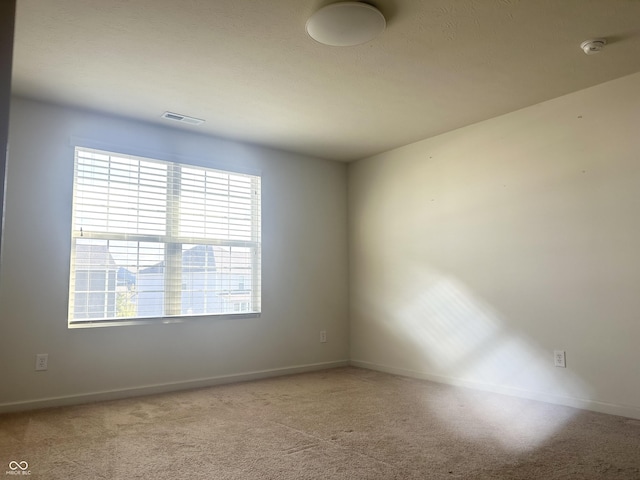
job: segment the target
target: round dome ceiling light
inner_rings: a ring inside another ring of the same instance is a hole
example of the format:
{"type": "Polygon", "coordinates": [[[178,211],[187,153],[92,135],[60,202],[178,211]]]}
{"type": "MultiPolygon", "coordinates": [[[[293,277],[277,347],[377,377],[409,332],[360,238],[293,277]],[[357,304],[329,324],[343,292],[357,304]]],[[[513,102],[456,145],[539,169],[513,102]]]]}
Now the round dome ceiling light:
{"type": "Polygon", "coordinates": [[[308,20],[306,24],[306,30],[310,37],[322,44],[333,46],[353,46],[368,42],[383,32],[386,26],[386,21],[382,13],[372,5],[360,2],[341,2],[328,5],[315,12],[308,20]]]}

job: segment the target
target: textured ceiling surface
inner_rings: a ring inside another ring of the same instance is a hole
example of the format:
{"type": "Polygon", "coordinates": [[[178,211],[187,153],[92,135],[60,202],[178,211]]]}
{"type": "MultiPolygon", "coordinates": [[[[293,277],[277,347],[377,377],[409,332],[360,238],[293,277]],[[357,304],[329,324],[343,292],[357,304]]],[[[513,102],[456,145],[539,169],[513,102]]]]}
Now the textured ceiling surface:
{"type": "Polygon", "coordinates": [[[313,12],[332,1],[297,0],[18,0],[12,89],[17,95],[100,111],[325,158],[348,161],[384,151],[632,73],[640,71],[640,0],[372,0],[387,18],[387,29],[375,40],[355,47],[331,47],[318,44],[305,33],[305,22],[313,12]],[[166,110],[207,120],[202,126],[182,126],[159,118],[166,110]],[[578,46],[584,39],[605,37],[609,44],[597,55],[586,56],[578,46]]]}

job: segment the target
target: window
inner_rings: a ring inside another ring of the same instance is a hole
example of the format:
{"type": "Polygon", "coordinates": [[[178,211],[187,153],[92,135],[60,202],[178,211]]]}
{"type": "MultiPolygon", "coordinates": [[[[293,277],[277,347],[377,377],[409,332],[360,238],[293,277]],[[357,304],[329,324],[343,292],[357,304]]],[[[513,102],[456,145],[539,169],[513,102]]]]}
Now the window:
{"type": "Polygon", "coordinates": [[[76,147],[75,154],[69,316],[69,325],[128,320],[196,315],[255,314],[260,312],[261,226],[260,176],[251,175],[76,147]],[[241,301],[244,308],[236,308],[241,301]]]}

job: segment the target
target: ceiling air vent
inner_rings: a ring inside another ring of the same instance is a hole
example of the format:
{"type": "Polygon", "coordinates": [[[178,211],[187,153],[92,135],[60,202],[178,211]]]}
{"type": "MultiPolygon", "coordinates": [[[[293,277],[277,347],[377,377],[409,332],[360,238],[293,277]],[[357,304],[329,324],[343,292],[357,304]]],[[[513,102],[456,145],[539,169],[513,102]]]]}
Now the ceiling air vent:
{"type": "Polygon", "coordinates": [[[170,120],[176,121],[187,124],[192,125],[199,125],[205,122],[204,120],[175,113],[169,112],[164,112],[161,117],[170,120]]]}

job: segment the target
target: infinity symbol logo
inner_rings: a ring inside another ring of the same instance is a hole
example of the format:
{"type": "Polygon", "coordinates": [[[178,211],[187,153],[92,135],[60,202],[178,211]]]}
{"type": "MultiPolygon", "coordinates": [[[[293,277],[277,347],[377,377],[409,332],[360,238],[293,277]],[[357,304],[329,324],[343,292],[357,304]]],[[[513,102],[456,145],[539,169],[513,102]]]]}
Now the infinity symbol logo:
{"type": "Polygon", "coordinates": [[[18,469],[18,468],[23,471],[27,470],[29,464],[25,461],[19,462],[14,461],[9,462],[9,468],[14,471],[18,469]]]}

